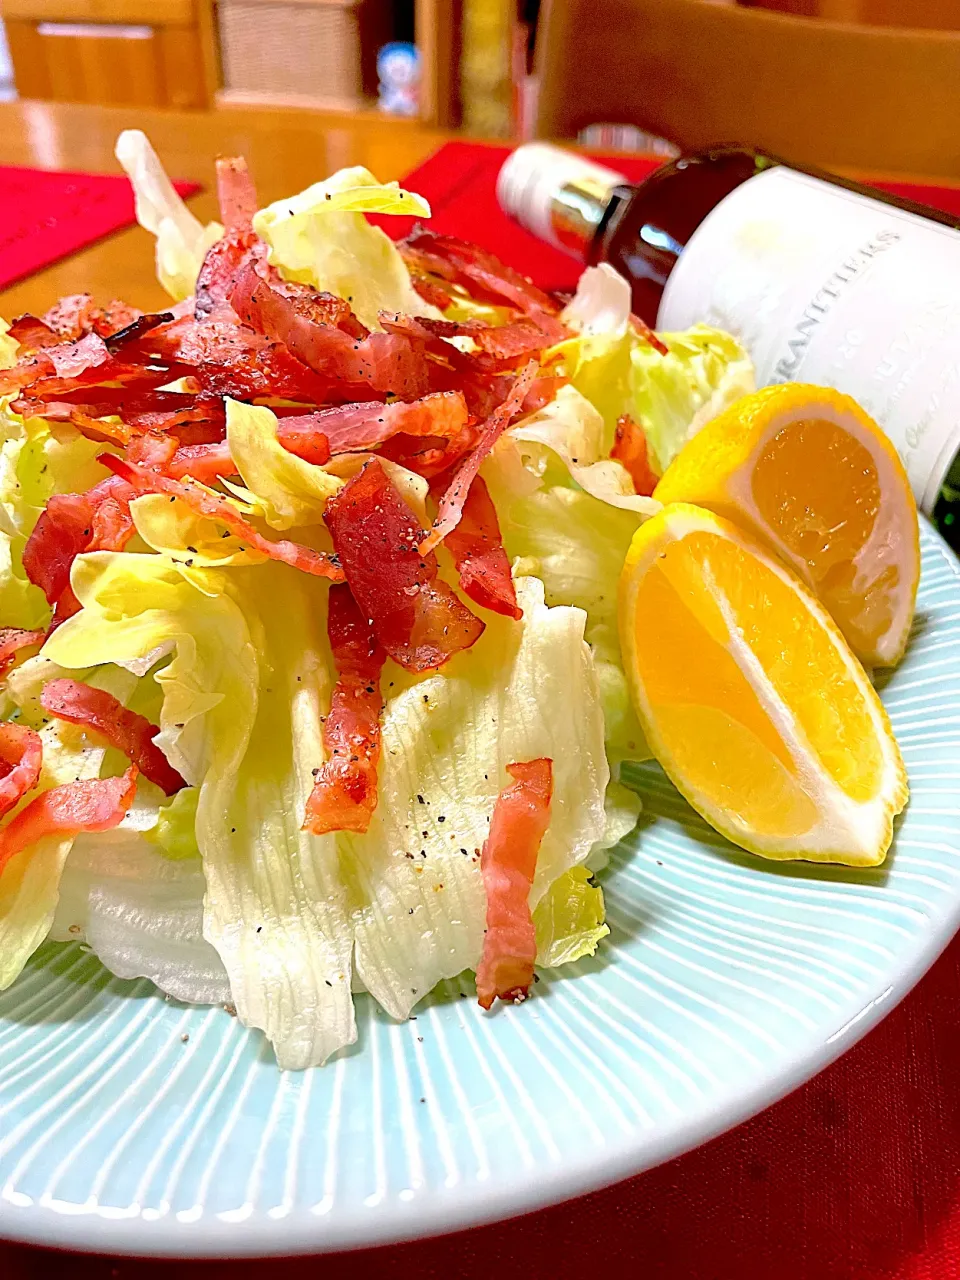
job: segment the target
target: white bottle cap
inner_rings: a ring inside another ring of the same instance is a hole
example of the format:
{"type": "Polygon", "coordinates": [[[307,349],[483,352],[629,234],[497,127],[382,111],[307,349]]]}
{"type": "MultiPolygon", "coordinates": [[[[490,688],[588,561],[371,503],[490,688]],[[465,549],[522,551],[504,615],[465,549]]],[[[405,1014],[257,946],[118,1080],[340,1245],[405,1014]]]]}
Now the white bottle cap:
{"type": "Polygon", "coordinates": [[[537,236],[558,247],[569,250],[571,246],[558,237],[555,208],[558,197],[565,187],[581,185],[589,189],[609,190],[628,181],[624,175],[567,150],[544,143],[532,143],[519,146],[506,160],[500,170],[497,182],[498,200],[504,211],[537,236]]]}

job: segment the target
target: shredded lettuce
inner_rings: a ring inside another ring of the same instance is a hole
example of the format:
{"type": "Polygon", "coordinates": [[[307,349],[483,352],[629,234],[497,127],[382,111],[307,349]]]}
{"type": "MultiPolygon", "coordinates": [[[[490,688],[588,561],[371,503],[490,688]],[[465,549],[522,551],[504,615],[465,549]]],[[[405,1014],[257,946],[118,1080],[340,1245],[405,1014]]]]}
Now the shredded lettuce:
{"type": "Polygon", "coordinates": [[[632,329],[602,333],[587,331],[552,348],[558,371],[568,374],[572,383],[602,414],[605,428],[604,451],[609,455],[618,417],[627,413],[644,428],[658,474],[663,472],[689,437],[734,401],[755,389],[753,366],[745,351],[731,335],[701,323],[682,333],[665,333],[658,335],[669,349],[667,356],[660,353],[632,329]]]}
{"type": "Polygon", "coordinates": [[[207,251],[223,234],[223,226],[215,221],[203,226],[190,211],[173,186],[146,135],[140,130],[131,129],[120,132],[114,153],[133,185],[137,222],[156,237],[156,272],[161,285],[175,301],[181,301],[194,293],[197,277],[207,251]]]}
{"type": "Polygon", "coordinates": [[[356,1036],[350,986],[352,940],[334,836],[315,837],[299,830],[322,735],[320,718],[328,702],[331,674],[323,623],[324,603],[318,581],[278,563],[226,570],[179,568],[164,556],[92,553],[76,560],[71,582],[84,608],[53,633],[43,652],[63,666],[87,667],[96,662],[141,659],[172,647],[173,657],[155,676],[164,693],[157,742],[187,781],[200,787],[195,831],[207,887],[203,934],[218,952],[228,973],[234,1002],[245,1025],[264,1029],[282,1067],[297,1068],[318,1064],[356,1036]]]}
{"type": "Polygon", "coordinates": [[[98,835],[81,835],[76,839],[64,865],[58,905],[49,936],[56,941],[84,941],[113,974],[123,978],[147,977],[170,996],[194,1003],[224,1003],[232,999],[228,977],[216,950],[202,936],[204,879],[198,857],[173,861],[160,855],[148,841],[149,834],[126,822],[113,831],[98,835]]]}
{"type": "Polygon", "coordinates": [[[411,215],[430,218],[430,207],[423,198],[401,189],[396,183],[380,184],[369,171],[360,166],[344,169],[288,199],[281,200],[256,213],[253,227],[270,248],[269,260],[285,278],[309,284],[347,299],[360,321],[376,329],[380,310],[419,315],[441,315],[413,290],[409,273],[396,247],[383,231],[367,222],[366,213],[411,215]]]}
{"type": "Polygon", "coordinates": [[[199,857],[196,834],[196,825],[199,791],[197,787],[186,787],[176,794],[170,803],[159,808],[155,830],[155,841],[161,852],[170,860],[180,861],[199,857]]]}
{"type": "Polygon", "coordinates": [[[600,941],[610,933],[606,924],[602,890],[587,867],[577,865],[556,879],[533,913],[537,945],[537,961],[541,967],[554,968],[594,954],[600,941]]]}

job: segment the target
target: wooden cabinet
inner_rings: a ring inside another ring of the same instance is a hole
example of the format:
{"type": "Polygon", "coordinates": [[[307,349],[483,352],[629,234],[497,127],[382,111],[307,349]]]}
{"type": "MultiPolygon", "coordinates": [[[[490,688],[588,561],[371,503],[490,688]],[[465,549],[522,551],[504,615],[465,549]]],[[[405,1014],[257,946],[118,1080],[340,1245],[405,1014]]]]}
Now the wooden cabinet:
{"type": "Polygon", "coordinates": [[[218,76],[212,0],[0,0],[0,12],[6,28],[19,96],[60,101],[140,106],[205,107],[212,103],[218,76]]]}

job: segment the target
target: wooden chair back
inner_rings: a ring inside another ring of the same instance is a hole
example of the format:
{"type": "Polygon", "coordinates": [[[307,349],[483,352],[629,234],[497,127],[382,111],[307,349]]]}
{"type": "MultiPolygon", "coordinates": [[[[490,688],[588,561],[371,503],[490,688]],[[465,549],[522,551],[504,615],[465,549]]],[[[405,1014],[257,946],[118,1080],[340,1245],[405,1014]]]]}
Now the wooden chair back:
{"type": "Polygon", "coordinates": [[[882,28],[820,21],[700,0],[543,0],[536,38],[536,68],[540,84],[534,130],[537,137],[572,138],[589,123],[634,124],[691,151],[712,143],[747,142],[795,161],[892,173],[960,177],[960,32],[882,28]]]}

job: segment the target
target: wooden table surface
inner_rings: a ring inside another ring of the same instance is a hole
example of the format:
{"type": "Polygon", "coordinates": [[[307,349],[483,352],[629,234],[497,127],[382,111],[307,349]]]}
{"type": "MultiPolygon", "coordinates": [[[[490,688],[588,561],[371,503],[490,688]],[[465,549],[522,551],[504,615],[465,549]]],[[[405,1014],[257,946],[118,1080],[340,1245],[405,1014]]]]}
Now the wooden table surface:
{"type": "MultiPolygon", "coordinates": [[[[206,189],[189,203],[203,222],[217,216],[213,163],[218,154],[244,154],[254,175],[262,205],[296,192],[339,168],[362,163],[383,180],[394,180],[415,167],[450,136],[405,120],[385,118],[372,113],[358,118],[320,112],[255,108],[203,113],[36,102],[0,103],[0,164],[99,172],[119,172],[113,150],[117,135],[125,128],[138,127],[147,133],[172,178],[200,181],[206,189]]],[[[169,301],[154,277],[152,237],[137,227],[110,237],[0,292],[0,315],[9,318],[25,311],[42,312],[61,295],[86,291],[105,302],[116,296],[147,310],[169,301]]]]}

